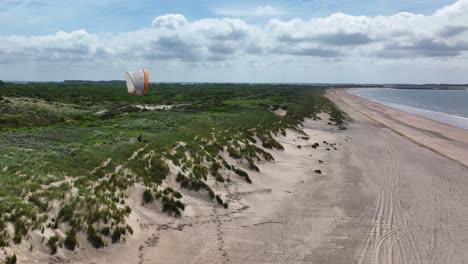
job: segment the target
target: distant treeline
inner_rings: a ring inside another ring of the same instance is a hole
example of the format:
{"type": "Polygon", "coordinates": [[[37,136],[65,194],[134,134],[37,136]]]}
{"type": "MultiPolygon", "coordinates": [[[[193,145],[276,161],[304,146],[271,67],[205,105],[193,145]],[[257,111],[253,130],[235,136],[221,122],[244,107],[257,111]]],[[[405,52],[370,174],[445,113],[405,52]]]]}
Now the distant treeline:
{"type": "Polygon", "coordinates": [[[119,80],[99,81],[83,80],[64,80],[63,83],[68,84],[93,84],[100,85],[98,84],[105,85],[124,85],[125,83],[125,81],[119,80]]]}
{"type": "Polygon", "coordinates": [[[420,85],[404,84],[402,85],[386,85],[386,87],[397,89],[421,89],[440,90],[463,90],[468,89],[468,84],[426,84],[420,85]]]}

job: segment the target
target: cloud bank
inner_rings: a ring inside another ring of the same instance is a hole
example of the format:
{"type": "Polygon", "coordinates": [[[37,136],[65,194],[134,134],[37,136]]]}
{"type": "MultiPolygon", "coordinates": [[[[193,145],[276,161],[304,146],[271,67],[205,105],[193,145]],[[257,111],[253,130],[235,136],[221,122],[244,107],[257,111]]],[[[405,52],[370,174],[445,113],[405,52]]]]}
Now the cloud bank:
{"type": "MultiPolygon", "coordinates": [[[[182,14],[169,14],[155,18],[150,26],[136,31],[122,33],[92,34],[83,29],[71,32],[58,32],[54,35],[38,36],[0,36],[0,69],[9,74],[8,68],[22,66],[30,70],[46,67],[68,66],[86,73],[97,71],[101,66],[117,69],[148,65],[157,65],[164,68],[172,78],[177,78],[175,72],[191,68],[194,75],[202,73],[206,69],[241,66],[250,65],[260,74],[275,75],[278,69],[267,69],[280,65],[300,69],[320,65],[334,69],[339,66],[366,69],[365,64],[372,63],[390,69],[407,66],[412,62],[432,67],[439,64],[444,70],[459,67],[466,69],[466,62],[468,58],[468,0],[459,0],[453,4],[442,8],[427,16],[409,13],[401,13],[390,16],[353,16],[341,13],[336,13],[324,18],[282,20],[273,19],[263,24],[250,24],[237,18],[207,19],[188,21],[182,14]]],[[[265,7],[260,12],[266,13],[276,11],[265,7]]],[[[269,81],[266,76],[252,80],[269,81]]],[[[225,76],[234,76],[232,70],[227,71],[225,76]]],[[[1,74],[2,79],[15,79],[1,74]]],[[[466,77],[458,76],[459,81],[467,80],[466,77]]],[[[234,69],[241,75],[241,69],[234,69]]],[[[207,69],[203,76],[209,76],[207,69]]]]}

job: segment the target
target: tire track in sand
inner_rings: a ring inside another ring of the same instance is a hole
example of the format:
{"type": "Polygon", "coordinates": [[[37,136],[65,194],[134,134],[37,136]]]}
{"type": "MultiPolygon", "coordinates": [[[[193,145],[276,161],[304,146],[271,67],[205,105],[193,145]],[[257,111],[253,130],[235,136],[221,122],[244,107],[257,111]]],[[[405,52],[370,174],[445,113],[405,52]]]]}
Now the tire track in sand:
{"type": "Polygon", "coordinates": [[[384,174],[381,179],[379,186],[379,193],[371,222],[372,226],[358,254],[359,263],[389,264],[394,262],[401,263],[421,263],[421,257],[414,241],[413,235],[404,216],[400,201],[400,181],[398,171],[398,158],[395,154],[391,141],[388,137],[389,130],[382,130],[384,149],[384,174]]]}
{"type": "Polygon", "coordinates": [[[426,163],[427,171],[432,171],[434,174],[431,182],[433,186],[432,190],[435,194],[435,210],[432,212],[431,233],[429,244],[428,254],[431,264],[444,263],[450,263],[452,254],[453,254],[455,246],[452,239],[451,228],[452,224],[450,200],[458,200],[460,193],[456,185],[454,187],[453,180],[445,173],[441,172],[439,168],[430,162],[426,163]]]}

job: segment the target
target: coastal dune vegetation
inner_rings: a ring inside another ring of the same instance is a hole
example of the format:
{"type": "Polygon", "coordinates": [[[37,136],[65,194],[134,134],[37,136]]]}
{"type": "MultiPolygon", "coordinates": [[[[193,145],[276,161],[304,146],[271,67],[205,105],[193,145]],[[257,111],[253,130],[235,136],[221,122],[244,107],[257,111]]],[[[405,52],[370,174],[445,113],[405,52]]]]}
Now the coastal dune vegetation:
{"type": "Polygon", "coordinates": [[[249,184],[255,184],[255,179],[249,175],[249,171],[259,171],[257,164],[264,161],[274,161],[270,151],[280,151],[284,148],[274,137],[286,134],[286,128],[301,132],[301,124],[305,118],[318,118],[318,113],[327,112],[330,116],[330,124],[344,129],[345,116],[332,102],[323,96],[324,88],[300,85],[196,84],[151,84],[145,97],[129,96],[122,82],[66,82],[62,83],[34,83],[24,84],[0,83],[0,249],[17,244],[28,243],[39,236],[42,244],[47,245],[50,254],[56,254],[58,248],[74,251],[79,245],[78,234],[83,234],[93,247],[98,248],[124,240],[126,236],[134,234],[132,227],[127,221],[133,210],[129,202],[129,190],[138,184],[144,188],[140,198],[142,206],[158,203],[160,211],[179,218],[185,210],[184,196],[196,191],[222,208],[229,208],[228,200],[216,191],[216,185],[231,184],[234,177],[249,184]],[[167,184],[171,176],[177,185],[167,184]],[[275,114],[278,108],[285,114],[275,114]],[[141,142],[137,138],[141,133],[141,142]]]}

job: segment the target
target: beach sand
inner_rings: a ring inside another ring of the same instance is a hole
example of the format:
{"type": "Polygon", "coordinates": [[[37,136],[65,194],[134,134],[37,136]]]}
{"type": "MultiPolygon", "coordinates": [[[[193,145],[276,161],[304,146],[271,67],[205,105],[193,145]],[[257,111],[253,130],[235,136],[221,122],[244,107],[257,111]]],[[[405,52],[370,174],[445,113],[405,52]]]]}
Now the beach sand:
{"type": "MultiPolygon", "coordinates": [[[[285,147],[285,151],[271,151],[276,161],[259,164],[260,172],[248,172],[254,184],[248,184],[238,176],[231,174],[232,184],[218,186],[214,191],[230,202],[228,209],[221,208],[201,194],[182,190],[187,206],[182,218],[173,218],[161,213],[157,206],[140,206],[143,188],[136,186],[129,193],[133,210],[129,220],[134,230],[134,235],[127,237],[126,241],[97,251],[85,244],[75,253],[60,251],[58,256],[51,257],[37,253],[22,255],[19,260],[28,263],[52,262],[91,263],[392,263],[465,263],[468,259],[468,154],[468,132],[395,110],[349,94],[344,90],[332,90],[326,93],[352,120],[344,132],[329,125],[327,115],[322,115],[322,120],[306,120],[303,125],[309,140],[289,129],[286,136],[277,136],[278,141],[285,147]],[[310,146],[315,143],[321,144],[316,150],[310,146]],[[335,149],[329,143],[336,143],[335,149]]],[[[167,184],[177,188],[177,182],[169,180],[167,184]]],[[[248,164],[237,164],[245,169],[248,164]]]]}
{"type": "MultiPolygon", "coordinates": [[[[468,259],[468,179],[468,146],[468,131],[441,124],[431,120],[396,110],[350,94],[343,90],[329,90],[327,94],[333,101],[353,119],[349,131],[351,143],[345,153],[343,164],[348,167],[346,175],[356,177],[352,184],[359,184],[359,191],[363,202],[352,207],[342,205],[348,217],[354,214],[356,218],[332,231],[338,237],[348,237],[344,240],[336,239],[323,243],[321,248],[330,250],[338,245],[351,248],[348,255],[343,256],[322,254],[324,263],[346,263],[342,257],[347,257],[354,263],[465,263],[468,259]]],[[[352,196],[344,195],[344,200],[353,200],[352,196]]]]}

